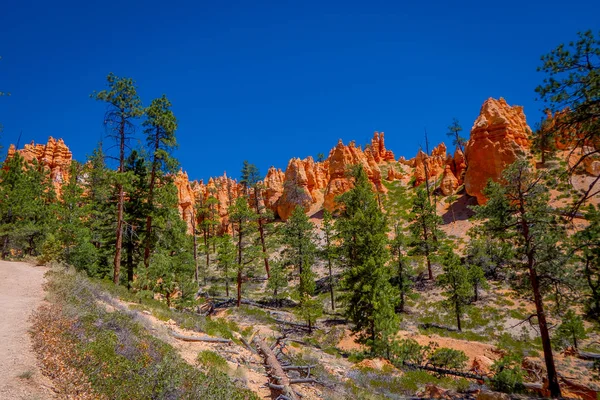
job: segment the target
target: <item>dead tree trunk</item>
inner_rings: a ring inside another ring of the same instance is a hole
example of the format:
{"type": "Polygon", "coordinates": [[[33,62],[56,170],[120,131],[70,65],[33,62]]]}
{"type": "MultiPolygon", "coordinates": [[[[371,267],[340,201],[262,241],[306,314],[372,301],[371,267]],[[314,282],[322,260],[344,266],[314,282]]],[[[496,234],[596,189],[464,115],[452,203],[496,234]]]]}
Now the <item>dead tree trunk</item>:
{"type": "Polygon", "coordinates": [[[269,379],[268,385],[271,390],[273,398],[277,398],[282,395],[291,400],[298,400],[298,397],[291,387],[291,382],[287,375],[283,369],[274,352],[264,340],[258,336],[256,336],[253,341],[259,353],[264,359],[269,379]]]}

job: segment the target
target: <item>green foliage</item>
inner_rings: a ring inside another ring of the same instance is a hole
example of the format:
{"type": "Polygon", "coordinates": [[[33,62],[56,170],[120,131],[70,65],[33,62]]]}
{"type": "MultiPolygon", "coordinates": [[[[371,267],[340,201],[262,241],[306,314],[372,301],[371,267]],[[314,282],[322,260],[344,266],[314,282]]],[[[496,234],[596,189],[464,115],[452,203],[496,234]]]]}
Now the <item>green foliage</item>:
{"type": "Polygon", "coordinates": [[[335,297],[334,293],[335,283],[332,269],[335,261],[337,258],[337,249],[333,242],[335,235],[333,219],[331,214],[328,210],[324,209],[323,214],[322,227],[324,243],[319,256],[327,263],[328,271],[328,276],[331,306],[333,311],[335,310],[335,297]]]}
{"type": "Polygon", "coordinates": [[[243,160],[243,166],[241,172],[240,183],[245,189],[247,192],[251,188],[255,187],[261,179],[259,171],[255,164],[250,163],[246,160],[243,160]]]}
{"type": "Polygon", "coordinates": [[[50,175],[48,170],[40,166],[35,160],[31,163],[25,163],[24,159],[16,152],[11,158],[4,163],[4,167],[0,171],[0,242],[2,259],[12,254],[18,256],[28,255],[33,256],[39,254],[40,247],[46,239],[46,235],[54,230],[56,224],[55,207],[55,194],[50,175]]]}
{"type": "Polygon", "coordinates": [[[229,287],[236,265],[236,249],[233,243],[230,235],[225,234],[220,238],[218,239],[217,254],[217,265],[222,275],[221,276],[225,283],[227,297],[229,297],[229,287]]]}
{"type": "Polygon", "coordinates": [[[288,286],[288,274],[287,274],[283,264],[280,260],[272,260],[271,265],[270,274],[267,285],[267,289],[273,291],[273,299],[277,301],[280,304],[285,295],[284,289],[288,286]]]}
{"type": "Polygon", "coordinates": [[[145,127],[144,132],[146,135],[146,144],[149,150],[152,161],[152,168],[155,172],[159,171],[169,173],[175,172],[177,167],[177,161],[169,154],[178,146],[175,134],[177,127],[177,121],[171,109],[172,104],[164,94],[160,98],[153,99],[149,107],[145,108],[146,120],[141,124],[145,127]]]}
{"type": "Polygon", "coordinates": [[[494,373],[494,377],[491,381],[491,385],[494,390],[507,393],[513,393],[522,389],[523,379],[523,372],[521,368],[522,359],[518,356],[512,355],[508,355],[494,362],[491,369],[494,373]]]}
{"type": "Polygon", "coordinates": [[[438,284],[446,290],[442,293],[446,298],[445,302],[453,311],[456,318],[458,331],[461,331],[461,317],[464,312],[464,308],[470,301],[473,296],[473,287],[470,278],[469,270],[462,263],[459,257],[449,248],[445,253],[442,261],[444,273],[438,277],[438,284]]]}
{"type": "MultiPolygon", "coordinates": [[[[564,268],[569,262],[564,250],[565,234],[565,226],[557,212],[550,206],[550,186],[556,183],[553,177],[539,171],[533,171],[529,162],[520,158],[504,170],[501,182],[489,182],[484,191],[488,201],[486,205],[474,207],[477,218],[483,220],[481,227],[483,232],[488,235],[511,245],[510,259],[515,272],[515,282],[518,290],[533,296],[536,308],[539,329],[545,351],[544,356],[547,368],[549,385],[552,396],[561,396],[556,373],[544,308],[543,294],[551,291],[561,295],[567,292],[563,285],[570,280],[571,268],[564,268]]],[[[556,296],[557,304],[560,297],[556,296]]]]}
{"type": "Polygon", "coordinates": [[[574,234],[571,238],[571,251],[574,255],[576,262],[577,274],[582,278],[584,290],[586,313],[597,321],[600,321],[600,243],[597,238],[600,237],[600,209],[591,205],[586,210],[585,218],[590,223],[582,230],[574,234]]]}
{"type": "Polygon", "coordinates": [[[555,333],[554,338],[559,348],[563,348],[567,346],[572,346],[576,349],[578,349],[578,341],[582,340],[587,338],[582,318],[576,314],[573,310],[568,310],[562,319],[561,323],[558,327],[555,333]]]}
{"type": "Polygon", "coordinates": [[[464,147],[467,141],[465,138],[460,136],[460,132],[463,130],[458,120],[455,117],[452,122],[448,127],[447,136],[451,138],[453,142],[452,142],[464,155],[464,147]]]}
{"type": "Polygon", "coordinates": [[[414,274],[407,255],[406,237],[401,225],[398,221],[394,226],[394,237],[390,242],[389,246],[392,257],[392,262],[396,269],[396,270],[391,282],[397,287],[400,297],[398,309],[403,313],[407,295],[408,296],[410,294],[412,286],[411,276],[414,274]]]}
{"type": "Polygon", "coordinates": [[[256,213],[249,207],[248,200],[244,197],[238,197],[229,210],[230,220],[236,231],[237,231],[235,240],[237,257],[236,263],[238,294],[238,306],[240,305],[241,299],[242,277],[255,262],[262,252],[262,249],[254,241],[252,237],[256,232],[257,226],[256,222],[258,217],[256,213]]]}
{"type": "Polygon", "coordinates": [[[419,187],[416,191],[416,195],[413,200],[412,210],[409,216],[410,226],[409,224],[410,239],[408,244],[410,248],[409,255],[424,256],[427,264],[429,279],[433,279],[432,264],[439,249],[443,235],[442,231],[439,228],[443,221],[436,213],[435,206],[431,203],[427,193],[423,188],[419,187]]]}
{"type": "Polygon", "coordinates": [[[209,350],[200,351],[196,359],[199,365],[207,370],[216,370],[220,372],[227,372],[229,368],[226,359],[214,352],[209,350]]]}
{"type": "MultiPolygon", "coordinates": [[[[69,340],[70,357],[63,359],[64,365],[82,372],[96,394],[113,399],[165,399],[169,398],[192,399],[256,399],[255,395],[248,391],[239,389],[224,374],[213,370],[206,375],[185,362],[172,347],[149,334],[142,325],[135,322],[130,315],[119,311],[108,312],[97,304],[100,298],[106,299],[106,294],[84,277],[67,272],[50,273],[49,289],[52,302],[57,305],[52,313],[37,315],[34,329],[43,330],[65,319],[70,323],[63,323],[61,337],[69,340]]],[[[53,345],[53,339],[41,345],[43,349],[53,345]]],[[[41,340],[51,339],[46,335],[34,335],[41,340]]],[[[211,356],[203,356],[204,361],[211,356]]]]}
{"type": "Polygon", "coordinates": [[[62,254],[62,246],[60,241],[52,233],[46,234],[46,238],[41,247],[41,253],[38,258],[38,262],[40,265],[44,265],[54,261],[58,261],[62,254]]]}
{"type": "Polygon", "coordinates": [[[437,348],[429,357],[429,363],[436,367],[448,369],[463,370],[467,365],[468,358],[463,351],[447,348],[437,348]]]}
{"type": "Polygon", "coordinates": [[[346,315],[354,324],[353,330],[358,334],[358,341],[368,346],[373,353],[380,354],[389,352],[390,338],[397,330],[399,321],[394,309],[398,301],[398,292],[390,283],[391,271],[388,265],[389,253],[387,246],[387,222],[372,191],[367,175],[363,167],[359,166],[353,170],[354,188],[338,198],[341,210],[335,225],[341,243],[339,253],[344,270],[342,280],[342,286],[347,292],[345,297],[346,305],[346,315]]]}

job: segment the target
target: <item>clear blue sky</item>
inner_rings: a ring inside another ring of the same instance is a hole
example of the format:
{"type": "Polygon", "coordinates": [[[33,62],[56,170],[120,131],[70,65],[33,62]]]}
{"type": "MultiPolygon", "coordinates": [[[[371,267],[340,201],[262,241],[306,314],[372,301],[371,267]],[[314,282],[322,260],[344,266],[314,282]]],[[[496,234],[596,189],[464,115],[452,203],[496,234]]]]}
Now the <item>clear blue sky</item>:
{"type": "Polygon", "coordinates": [[[454,116],[458,118],[467,134],[485,98],[504,96],[510,104],[523,105],[531,125],[540,120],[542,104],[535,101],[534,89],[544,77],[536,71],[540,56],[562,42],[573,40],[577,31],[600,30],[600,1],[379,1],[168,1],[6,1],[0,6],[0,90],[12,92],[12,96],[0,98],[0,121],[4,126],[2,142],[6,148],[23,131],[21,142],[45,142],[48,136],[62,137],[80,161],[90,154],[104,131],[102,124],[105,107],[89,98],[91,91],[103,89],[108,72],[135,78],[145,104],[164,93],[171,99],[179,123],[177,156],[192,178],[205,178],[226,172],[237,177],[244,158],[258,165],[263,175],[271,164],[284,169],[289,158],[326,153],[341,139],[367,143],[375,130],[385,131],[387,144],[398,155],[413,156],[422,142],[425,126],[433,143],[446,140],[445,131],[454,116]]]}

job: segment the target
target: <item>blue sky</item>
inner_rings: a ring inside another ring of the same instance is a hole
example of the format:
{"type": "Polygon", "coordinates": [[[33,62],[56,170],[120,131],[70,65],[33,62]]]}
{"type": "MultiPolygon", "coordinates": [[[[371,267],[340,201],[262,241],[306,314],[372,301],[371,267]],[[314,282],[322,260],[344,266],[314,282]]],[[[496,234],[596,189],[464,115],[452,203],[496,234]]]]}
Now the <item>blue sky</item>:
{"type": "Polygon", "coordinates": [[[523,105],[531,126],[540,119],[542,104],[535,101],[534,89],[544,77],[536,71],[540,57],[562,42],[574,40],[576,32],[591,29],[600,32],[600,1],[433,1],[427,2],[375,1],[183,1],[49,1],[5,0],[0,11],[0,89],[13,95],[0,99],[0,122],[5,126],[1,141],[5,148],[22,134],[21,144],[32,141],[45,142],[48,136],[62,137],[79,160],[84,160],[102,137],[104,105],[89,98],[91,91],[103,89],[108,72],[135,78],[144,104],[166,93],[179,120],[177,157],[191,178],[201,179],[224,173],[237,177],[244,158],[256,164],[263,175],[271,164],[284,169],[290,158],[326,153],[341,139],[365,144],[376,130],[385,132],[387,148],[411,158],[423,142],[425,127],[433,144],[446,139],[445,131],[454,116],[459,119],[467,135],[484,99],[503,96],[511,104],[523,105]]]}

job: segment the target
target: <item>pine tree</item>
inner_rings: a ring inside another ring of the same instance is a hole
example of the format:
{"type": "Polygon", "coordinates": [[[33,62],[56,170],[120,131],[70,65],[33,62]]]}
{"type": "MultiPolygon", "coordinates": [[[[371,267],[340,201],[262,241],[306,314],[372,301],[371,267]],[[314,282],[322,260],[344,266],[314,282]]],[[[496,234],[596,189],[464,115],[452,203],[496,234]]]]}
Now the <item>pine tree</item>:
{"type": "MultiPolygon", "coordinates": [[[[448,126],[448,130],[447,135],[448,137],[452,138],[452,142],[454,146],[455,146],[460,150],[463,155],[465,154],[465,147],[467,140],[459,134],[463,130],[459,122],[456,118],[453,118],[452,124],[448,126]]],[[[455,167],[456,169],[456,164],[455,167]]]]}
{"type": "Polygon", "coordinates": [[[255,261],[260,252],[260,248],[254,245],[252,236],[256,231],[256,222],[257,216],[249,206],[247,199],[244,197],[239,197],[229,209],[230,221],[235,228],[236,234],[236,248],[237,258],[236,262],[237,276],[237,307],[241,306],[242,287],[242,283],[245,272],[255,261]]]}
{"type": "Polygon", "coordinates": [[[175,132],[177,128],[177,121],[171,109],[172,105],[165,95],[161,97],[153,100],[150,105],[145,111],[147,118],[142,125],[145,127],[146,141],[149,150],[151,161],[151,169],[150,173],[147,200],[149,212],[146,218],[146,231],[144,255],[144,263],[147,268],[148,266],[153,243],[152,223],[154,203],[154,192],[156,184],[161,180],[163,173],[171,173],[175,171],[177,167],[177,161],[171,155],[171,151],[177,147],[175,132]]]}
{"type": "Polygon", "coordinates": [[[438,284],[446,291],[442,293],[446,298],[447,305],[453,309],[456,318],[458,331],[462,331],[461,322],[461,317],[464,312],[464,308],[470,301],[473,296],[473,287],[469,279],[469,271],[461,262],[460,258],[449,248],[445,253],[442,260],[443,269],[444,273],[438,277],[438,284]]]}
{"type": "Polygon", "coordinates": [[[85,177],[86,168],[76,161],[72,161],[69,170],[69,180],[62,185],[60,199],[58,203],[56,216],[57,222],[56,236],[60,243],[63,255],[62,258],[67,264],[72,265],[77,269],[86,271],[89,275],[93,275],[95,271],[94,268],[97,262],[98,254],[97,250],[91,242],[91,230],[88,224],[91,210],[88,203],[85,202],[84,195],[84,188],[80,183],[85,177]]]}
{"type": "Polygon", "coordinates": [[[597,206],[589,205],[586,211],[585,217],[589,224],[582,230],[574,234],[571,238],[571,251],[576,261],[576,272],[583,281],[582,287],[586,288],[582,291],[584,295],[586,311],[588,315],[598,321],[600,321],[600,240],[600,210],[597,206]]]}
{"type": "Polygon", "coordinates": [[[328,269],[328,276],[330,296],[332,311],[335,311],[335,299],[334,292],[335,284],[332,269],[333,263],[336,257],[336,248],[333,243],[334,237],[334,225],[331,213],[327,210],[323,210],[323,214],[322,227],[324,243],[321,253],[322,259],[326,261],[328,269]]]}
{"type": "Polygon", "coordinates": [[[483,206],[475,207],[476,217],[483,220],[482,227],[484,234],[510,243],[512,251],[512,261],[516,271],[528,285],[529,292],[533,295],[544,354],[549,386],[552,397],[560,397],[560,389],[552,351],[543,297],[544,285],[556,275],[557,270],[564,267],[556,262],[564,259],[561,243],[564,243],[564,227],[555,211],[549,205],[550,198],[548,185],[552,184],[548,177],[539,172],[533,172],[528,160],[518,160],[503,171],[501,183],[489,181],[484,192],[489,201],[483,206]]]}
{"type": "MultiPolygon", "coordinates": [[[[534,143],[543,154],[544,149],[538,145],[559,137],[561,142],[582,150],[583,155],[575,164],[570,166],[569,172],[574,173],[586,158],[593,157],[597,152],[594,148],[600,137],[600,37],[596,38],[591,30],[584,32],[578,32],[578,41],[570,42],[567,47],[562,43],[549,53],[541,57],[542,64],[537,70],[546,74],[542,84],[535,89],[541,100],[545,102],[550,112],[556,113],[564,111],[553,123],[551,127],[547,127],[538,131],[537,135],[547,136],[549,138],[535,138],[534,143]]],[[[600,177],[599,175],[578,198],[573,205],[570,215],[574,215],[585,202],[600,192],[596,187],[600,177]]]]}
{"type": "Polygon", "coordinates": [[[0,237],[2,241],[2,258],[6,258],[13,249],[18,254],[36,255],[41,245],[46,239],[46,235],[54,230],[55,220],[55,214],[54,205],[56,198],[49,172],[34,160],[32,163],[25,163],[24,159],[16,152],[4,165],[0,172],[0,237]]]}
{"type": "Polygon", "coordinates": [[[267,233],[266,222],[273,217],[272,216],[269,210],[267,210],[262,199],[262,194],[264,187],[260,181],[261,177],[258,168],[254,165],[245,160],[243,166],[241,173],[241,178],[240,182],[244,188],[249,201],[252,205],[257,216],[257,224],[261,246],[263,253],[262,257],[264,262],[267,279],[270,275],[269,256],[268,256],[266,240],[267,233]]]}
{"type": "Polygon", "coordinates": [[[236,265],[236,249],[231,236],[226,234],[218,239],[217,254],[217,265],[221,271],[225,283],[226,295],[229,298],[229,286],[231,278],[231,275],[236,265]]]}
{"type": "Polygon", "coordinates": [[[294,266],[298,271],[298,275],[300,280],[297,288],[297,292],[300,304],[299,305],[298,313],[307,323],[310,334],[316,320],[322,313],[322,305],[313,299],[315,288],[315,277],[312,271],[312,266],[315,260],[317,249],[313,227],[302,207],[296,206],[290,217],[286,222],[282,229],[282,242],[285,246],[284,257],[286,264],[294,266]]]}
{"type": "Polygon", "coordinates": [[[576,349],[579,349],[578,342],[579,341],[587,338],[582,318],[576,314],[573,310],[568,310],[562,319],[561,323],[558,327],[555,334],[555,339],[559,342],[564,342],[572,346],[576,349]]]}
{"type": "Polygon", "coordinates": [[[288,285],[288,278],[284,264],[283,260],[277,260],[277,259],[273,261],[272,266],[270,277],[268,278],[267,289],[272,290],[273,292],[273,298],[279,307],[281,305],[281,301],[284,295],[284,290],[288,285]]]}
{"type": "Polygon", "coordinates": [[[427,264],[428,276],[430,280],[434,279],[432,266],[432,262],[440,247],[440,241],[443,235],[439,228],[442,223],[442,219],[437,214],[434,207],[429,201],[426,192],[421,188],[417,188],[415,197],[413,200],[412,210],[409,216],[410,223],[409,228],[411,235],[409,243],[410,253],[412,255],[424,256],[427,264]]]}
{"type": "Polygon", "coordinates": [[[107,102],[108,106],[104,121],[110,137],[115,140],[119,149],[117,183],[116,187],[118,196],[117,207],[117,220],[113,278],[114,284],[119,284],[120,278],[121,254],[122,249],[124,204],[125,200],[123,186],[125,182],[121,175],[124,171],[127,144],[133,133],[135,120],[141,116],[143,112],[142,104],[137,92],[134,81],[130,78],[120,78],[111,73],[107,77],[108,90],[93,93],[91,97],[99,101],[107,102]]]}
{"type": "Polygon", "coordinates": [[[397,288],[400,296],[399,299],[398,312],[404,312],[405,302],[406,296],[411,292],[412,282],[410,278],[412,274],[412,269],[410,265],[408,257],[406,256],[407,250],[405,234],[399,221],[394,226],[394,237],[390,240],[390,244],[389,246],[392,257],[393,264],[396,268],[396,273],[392,280],[392,281],[397,288]]]}
{"type": "Polygon", "coordinates": [[[398,330],[398,318],[394,311],[398,300],[398,292],[390,285],[391,271],[388,265],[389,253],[387,246],[387,221],[378,204],[367,175],[362,166],[358,166],[351,172],[354,179],[354,188],[339,197],[340,212],[335,224],[340,242],[339,252],[344,270],[341,285],[348,292],[345,296],[346,310],[345,314],[354,324],[353,331],[358,333],[358,341],[368,346],[373,354],[381,354],[389,348],[390,338],[398,330]]]}
{"type": "Polygon", "coordinates": [[[123,245],[125,249],[125,262],[127,274],[127,284],[129,288],[133,281],[135,268],[137,264],[143,260],[142,254],[143,240],[143,228],[146,221],[146,216],[152,214],[151,206],[147,201],[149,195],[148,166],[145,160],[134,149],[127,159],[124,168],[124,172],[128,177],[127,182],[124,188],[128,195],[124,204],[124,232],[123,245]]]}
{"type": "Polygon", "coordinates": [[[117,199],[115,194],[113,177],[115,173],[107,168],[101,143],[89,157],[84,167],[84,173],[83,186],[85,194],[84,198],[85,206],[88,211],[87,224],[90,230],[91,242],[96,250],[96,259],[93,265],[88,268],[88,274],[102,278],[111,275],[113,251],[115,243],[115,214],[117,199]]]}

